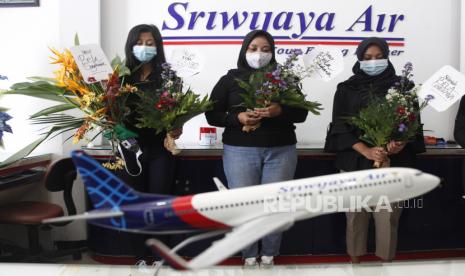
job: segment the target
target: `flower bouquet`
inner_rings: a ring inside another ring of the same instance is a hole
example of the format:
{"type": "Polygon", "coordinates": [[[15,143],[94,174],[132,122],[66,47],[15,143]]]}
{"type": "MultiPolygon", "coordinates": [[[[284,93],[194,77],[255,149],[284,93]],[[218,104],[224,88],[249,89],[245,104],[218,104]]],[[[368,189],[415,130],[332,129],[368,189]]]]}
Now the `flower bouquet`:
{"type": "MultiPolygon", "coordinates": [[[[52,63],[60,66],[58,70],[54,72],[55,78],[32,77],[33,82],[15,83],[5,94],[25,95],[59,102],[59,104],[40,111],[30,116],[34,124],[45,124],[52,127],[45,133],[45,137],[53,137],[67,131],[74,130],[73,143],[85,139],[92,141],[101,133],[112,142],[113,154],[117,164],[123,164],[117,157],[115,145],[121,143],[131,150],[136,152],[139,150],[134,138],[138,136],[124,127],[123,120],[129,111],[125,104],[129,94],[137,92],[135,87],[120,83],[120,77],[127,74],[129,70],[123,66],[119,56],[112,61],[114,70],[107,80],[91,83],[85,81],[70,50],[66,49],[62,52],[52,49],[52,63]],[[83,116],[73,116],[61,113],[76,108],[83,112],[83,116]],[[97,134],[90,139],[85,136],[92,130],[97,130],[97,134]]],[[[76,38],[76,45],[80,44],[76,38]]]]}
{"type": "MultiPolygon", "coordinates": [[[[354,116],[348,118],[348,122],[362,130],[361,140],[373,146],[386,148],[387,144],[392,140],[407,142],[413,140],[420,128],[419,116],[421,111],[434,96],[429,95],[420,105],[418,101],[417,91],[419,90],[419,86],[415,86],[410,80],[413,75],[412,72],[413,67],[411,63],[407,63],[404,67],[400,82],[396,83],[393,87],[389,89],[385,97],[378,97],[372,96],[367,106],[361,109],[358,115],[354,116]]],[[[380,168],[383,164],[379,162],[375,162],[373,166],[380,168]]]]}
{"type": "Polygon", "coordinates": [[[155,130],[157,134],[167,130],[164,146],[174,155],[178,154],[180,151],[176,146],[174,139],[169,133],[169,131],[180,128],[188,121],[192,118],[212,108],[212,102],[208,100],[207,95],[200,100],[200,96],[189,89],[183,93],[183,80],[176,76],[175,72],[168,63],[162,64],[162,83],[161,88],[156,91],[144,91],[138,94],[141,99],[137,107],[138,113],[142,115],[138,118],[139,123],[136,126],[140,128],[151,128],[155,130]]]}
{"type": "MultiPolygon", "coordinates": [[[[298,57],[302,52],[298,49],[288,56],[284,64],[270,65],[256,71],[250,75],[248,81],[237,79],[238,85],[246,91],[240,95],[244,101],[242,105],[251,111],[255,108],[263,108],[267,107],[272,103],[277,103],[292,107],[305,109],[316,115],[320,115],[319,110],[322,110],[320,103],[306,100],[305,95],[301,93],[303,79],[310,76],[313,72],[311,67],[306,69],[296,64],[298,57]]],[[[244,126],[242,130],[248,132],[252,131],[260,127],[260,123],[254,126],[244,126]]]]}

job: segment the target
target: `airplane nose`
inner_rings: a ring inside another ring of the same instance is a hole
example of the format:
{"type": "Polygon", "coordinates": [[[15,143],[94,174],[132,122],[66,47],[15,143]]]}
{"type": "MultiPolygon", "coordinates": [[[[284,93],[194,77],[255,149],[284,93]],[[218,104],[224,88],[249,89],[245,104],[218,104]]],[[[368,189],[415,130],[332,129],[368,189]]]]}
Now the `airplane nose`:
{"type": "Polygon", "coordinates": [[[434,175],[428,173],[420,172],[419,172],[414,175],[413,180],[418,188],[417,189],[423,193],[426,193],[432,190],[437,187],[440,183],[440,178],[434,175]]]}

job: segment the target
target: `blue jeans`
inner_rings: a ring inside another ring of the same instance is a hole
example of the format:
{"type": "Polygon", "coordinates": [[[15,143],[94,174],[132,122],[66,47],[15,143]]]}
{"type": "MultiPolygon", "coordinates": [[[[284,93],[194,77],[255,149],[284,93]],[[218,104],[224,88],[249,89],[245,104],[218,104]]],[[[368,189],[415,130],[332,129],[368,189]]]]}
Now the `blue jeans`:
{"type": "MultiPolygon", "coordinates": [[[[255,185],[271,183],[293,179],[297,163],[297,153],[295,145],[275,147],[244,147],[224,145],[223,165],[229,188],[233,189],[255,185]]],[[[282,233],[272,233],[262,238],[261,256],[278,256],[282,233]]],[[[258,241],[248,247],[242,250],[243,258],[258,257],[258,241]]]]}

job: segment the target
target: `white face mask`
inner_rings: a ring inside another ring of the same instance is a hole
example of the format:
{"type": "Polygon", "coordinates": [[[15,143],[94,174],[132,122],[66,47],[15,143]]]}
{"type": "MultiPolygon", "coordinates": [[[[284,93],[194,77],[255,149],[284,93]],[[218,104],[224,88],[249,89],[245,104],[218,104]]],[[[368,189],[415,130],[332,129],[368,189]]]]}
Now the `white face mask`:
{"type": "Polygon", "coordinates": [[[360,61],[360,67],[367,75],[372,76],[376,76],[380,74],[385,71],[388,66],[388,60],[386,59],[374,59],[376,60],[372,60],[360,61]]]}
{"type": "Polygon", "coordinates": [[[258,69],[263,67],[269,64],[272,58],[272,53],[258,52],[254,52],[252,53],[246,53],[246,59],[248,64],[251,68],[258,69]]]}

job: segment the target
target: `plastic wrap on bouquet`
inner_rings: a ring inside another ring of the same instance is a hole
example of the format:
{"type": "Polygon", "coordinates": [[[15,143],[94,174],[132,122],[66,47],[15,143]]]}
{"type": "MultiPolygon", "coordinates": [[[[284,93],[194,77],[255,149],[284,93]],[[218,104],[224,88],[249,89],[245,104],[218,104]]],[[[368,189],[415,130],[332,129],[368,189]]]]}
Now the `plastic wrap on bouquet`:
{"type": "Polygon", "coordinates": [[[164,141],[164,147],[170,152],[174,155],[176,155],[180,153],[181,151],[177,146],[174,138],[168,133],[167,133],[165,138],[164,141]]]}
{"type": "Polygon", "coordinates": [[[381,162],[377,161],[374,162],[373,167],[376,168],[383,168],[390,167],[390,160],[388,157],[387,159],[381,162]]]}

